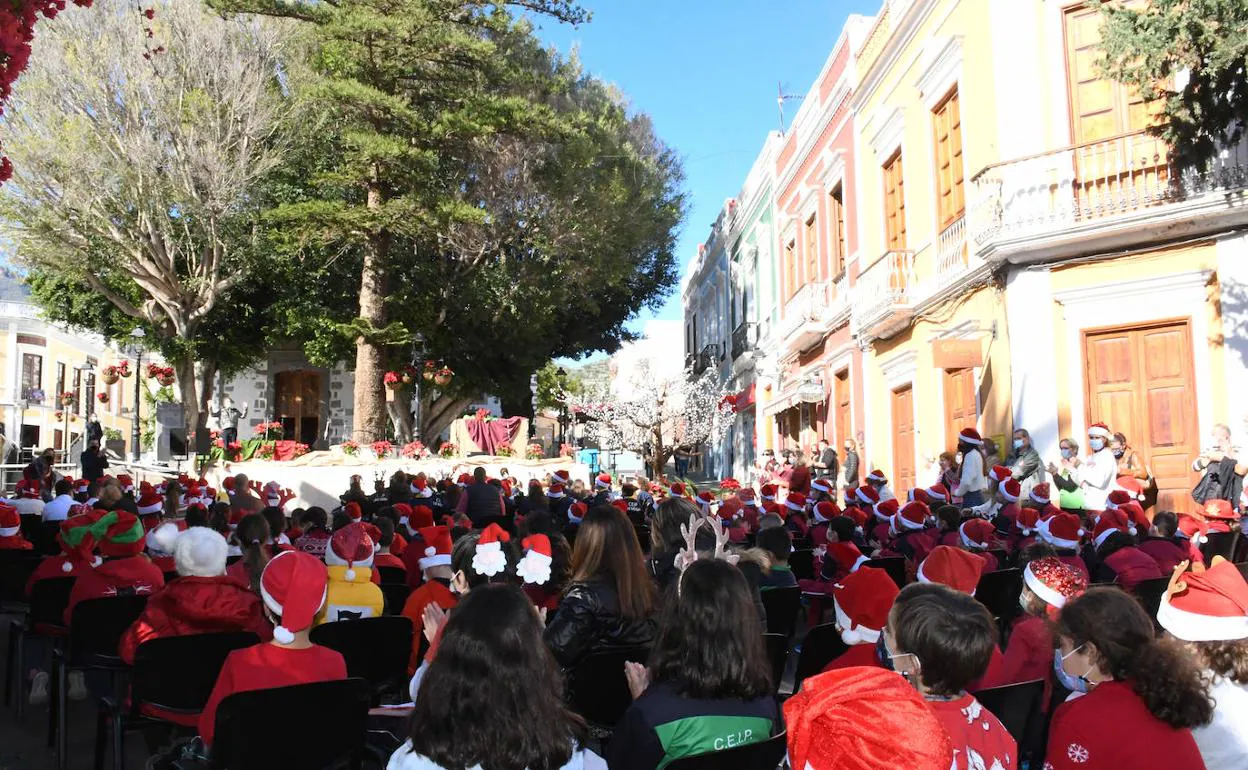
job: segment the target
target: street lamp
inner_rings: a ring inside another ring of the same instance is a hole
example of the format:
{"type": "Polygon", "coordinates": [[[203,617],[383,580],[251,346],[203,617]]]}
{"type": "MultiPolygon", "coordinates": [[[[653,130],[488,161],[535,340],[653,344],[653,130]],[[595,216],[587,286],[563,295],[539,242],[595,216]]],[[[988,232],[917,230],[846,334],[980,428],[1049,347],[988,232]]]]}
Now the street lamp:
{"type": "Polygon", "coordinates": [[[140,459],[141,428],[139,419],[141,395],[141,385],[142,377],[140,373],[142,350],[141,344],[146,332],[141,328],[136,327],[129,335],[132,341],[129,347],[132,355],[135,359],[135,380],[134,407],[132,417],[131,446],[131,461],[137,464],[140,459]]]}
{"type": "Polygon", "coordinates": [[[416,332],[412,339],[412,366],[415,372],[414,378],[415,386],[415,409],[412,440],[422,440],[421,420],[422,414],[422,386],[424,373],[423,366],[426,354],[425,337],[421,332],[416,332]]]}
{"type": "MultiPolygon", "coordinates": [[[[566,441],[566,428],[568,420],[567,406],[565,399],[560,399],[560,408],[559,423],[560,429],[559,442],[561,450],[566,441]]],[[[566,380],[567,372],[561,366],[556,373],[558,380],[559,388],[566,389],[566,380]]]]}
{"type": "MultiPolygon", "coordinates": [[[[68,406],[62,406],[64,424],[62,445],[63,453],[63,462],[67,464],[71,462],[71,456],[72,444],[70,428],[72,416],[71,410],[83,405],[84,412],[90,408],[90,404],[84,405],[77,403],[73,403],[68,406]]],[[[78,389],[85,394],[86,390],[84,380],[86,375],[94,372],[94,367],[88,360],[84,364],[73,367],[78,376],[76,381],[82,386],[78,389]]]]}

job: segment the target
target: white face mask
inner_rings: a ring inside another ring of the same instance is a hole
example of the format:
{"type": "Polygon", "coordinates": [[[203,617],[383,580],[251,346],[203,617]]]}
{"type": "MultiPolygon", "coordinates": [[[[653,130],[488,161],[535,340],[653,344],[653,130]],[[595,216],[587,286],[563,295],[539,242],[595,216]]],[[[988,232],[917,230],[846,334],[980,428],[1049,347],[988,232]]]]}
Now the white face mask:
{"type": "Polygon", "coordinates": [[[1015,449],[1021,449],[1024,443],[1023,439],[1013,439],[1013,445],[1015,449]]]}
{"type": "Polygon", "coordinates": [[[1104,439],[1098,438],[1091,438],[1089,441],[1089,445],[1093,451],[1099,451],[1103,449],[1105,445],[1104,439]]]}

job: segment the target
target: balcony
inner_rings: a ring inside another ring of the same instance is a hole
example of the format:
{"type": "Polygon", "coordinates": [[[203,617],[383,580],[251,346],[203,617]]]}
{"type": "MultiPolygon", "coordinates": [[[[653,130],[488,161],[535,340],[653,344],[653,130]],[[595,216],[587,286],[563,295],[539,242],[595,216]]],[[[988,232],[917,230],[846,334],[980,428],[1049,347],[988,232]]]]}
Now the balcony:
{"type": "Polygon", "coordinates": [[[779,325],[778,332],[779,341],[784,353],[798,353],[806,350],[823,339],[825,330],[821,322],[821,316],[827,304],[827,282],[816,281],[805,284],[785,303],[783,316],[779,325]]]}
{"type": "Polygon", "coordinates": [[[850,310],[848,278],[843,270],[833,281],[826,285],[824,301],[817,311],[817,318],[823,326],[825,332],[831,332],[848,320],[850,310]]]}
{"type": "Polygon", "coordinates": [[[697,359],[694,370],[695,374],[699,375],[709,368],[716,367],[721,357],[720,352],[720,345],[717,343],[709,343],[703,347],[697,359]]]}
{"type": "Polygon", "coordinates": [[[750,322],[743,322],[736,327],[732,334],[732,357],[734,361],[755,350],[757,341],[757,324],[750,322]]]}
{"type": "Polygon", "coordinates": [[[886,338],[895,334],[908,325],[913,315],[913,299],[911,292],[915,285],[915,252],[906,250],[888,251],[860,275],[854,288],[852,313],[853,333],[860,338],[873,339],[886,338]]]}
{"type": "Polygon", "coordinates": [[[1173,160],[1167,144],[1141,130],[988,166],[973,178],[971,231],[976,249],[984,258],[1026,262],[1120,248],[1206,233],[1248,222],[1248,201],[1243,194],[1248,187],[1248,142],[1229,149],[1203,169],[1181,169],[1173,160]]]}
{"type": "Polygon", "coordinates": [[[696,368],[699,358],[696,353],[687,353],[685,359],[685,370],[695,369],[695,373],[701,373],[696,368]]]}

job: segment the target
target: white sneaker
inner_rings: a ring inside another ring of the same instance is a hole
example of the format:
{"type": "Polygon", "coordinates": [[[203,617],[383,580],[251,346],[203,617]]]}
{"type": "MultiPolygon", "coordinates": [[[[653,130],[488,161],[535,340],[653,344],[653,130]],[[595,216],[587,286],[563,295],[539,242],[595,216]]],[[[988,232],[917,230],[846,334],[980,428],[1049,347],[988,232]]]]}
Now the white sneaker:
{"type": "Polygon", "coordinates": [[[85,700],[88,696],[88,691],[85,684],[84,673],[80,671],[71,671],[68,675],[68,697],[70,700],[77,701],[85,700]]]}
{"type": "Polygon", "coordinates": [[[33,705],[41,705],[47,703],[49,696],[49,673],[45,671],[39,671],[35,675],[32,681],[29,697],[29,703],[33,705]]]}

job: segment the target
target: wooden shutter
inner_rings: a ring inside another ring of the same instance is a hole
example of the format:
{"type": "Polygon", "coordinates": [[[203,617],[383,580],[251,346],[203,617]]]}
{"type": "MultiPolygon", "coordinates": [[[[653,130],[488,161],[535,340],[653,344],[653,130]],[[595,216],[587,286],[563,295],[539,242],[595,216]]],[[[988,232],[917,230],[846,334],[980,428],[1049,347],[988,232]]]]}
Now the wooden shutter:
{"type": "Polygon", "coordinates": [[[804,283],[819,280],[819,257],[817,231],[817,215],[812,213],[805,223],[804,237],[805,265],[804,283]]]}
{"type": "Polygon", "coordinates": [[[955,88],[934,111],[934,122],[938,195],[938,211],[942,230],[963,215],[965,210],[962,146],[960,122],[959,95],[955,88]]]}
{"type": "Polygon", "coordinates": [[[908,385],[892,392],[891,402],[893,445],[893,473],[894,493],[903,498],[906,491],[914,487],[915,479],[913,400],[913,387],[908,385]]]}
{"type": "Polygon", "coordinates": [[[962,429],[977,427],[977,415],[974,370],[968,368],[944,371],[945,429],[946,443],[951,450],[955,448],[958,435],[962,429]]]}
{"type": "Polygon", "coordinates": [[[890,251],[904,250],[906,245],[904,184],[902,172],[902,157],[899,151],[884,166],[885,205],[887,246],[890,251]]]}
{"type": "Polygon", "coordinates": [[[831,274],[834,279],[839,276],[845,271],[846,249],[846,241],[843,196],[843,185],[838,185],[829,194],[828,209],[830,232],[831,274]]]}
{"type": "Polygon", "coordinates": [[[852,417],[851,412],[852,406],[850,392],[849,372],[847,368],[837,373],[834,380],[835,418],[835,435],[834,439],[837,443],[838,452],[843,452],[843,444],[846,439],[851,438],[852,417]]]}

